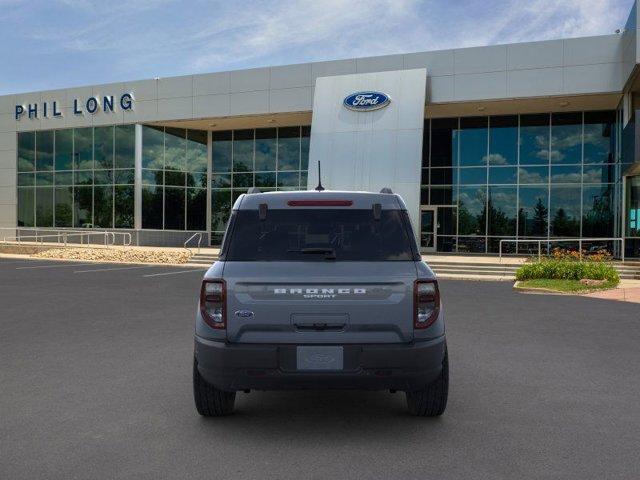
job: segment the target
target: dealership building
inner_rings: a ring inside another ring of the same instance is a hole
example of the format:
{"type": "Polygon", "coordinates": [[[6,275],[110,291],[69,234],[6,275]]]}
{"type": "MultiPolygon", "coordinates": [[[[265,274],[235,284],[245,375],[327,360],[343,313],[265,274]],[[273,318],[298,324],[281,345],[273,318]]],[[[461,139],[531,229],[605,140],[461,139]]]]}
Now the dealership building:
{"type": "Polygon", "coordinates": [[[327,189],[377,191],[386,186],[403,196],[424,252],[488,253],[526,251],[539,240],[570,246],[582,238],[585,248],[606,247],[628,257],[640,257],[640,151],[635,114],[640,105],[640,52],[637,11],[635,5],[624,28],[612,35],[370,57],[145,80],[0,96],[0,238],[30,231],[87,230],[129,232],[139,245],[180,245],[196,232],[202,232],[205,243],[218,246],[234,201],[253,186],[263,191],[313,189],[318,181],[317,162],[322,164],[322,183],[327,189]]]}

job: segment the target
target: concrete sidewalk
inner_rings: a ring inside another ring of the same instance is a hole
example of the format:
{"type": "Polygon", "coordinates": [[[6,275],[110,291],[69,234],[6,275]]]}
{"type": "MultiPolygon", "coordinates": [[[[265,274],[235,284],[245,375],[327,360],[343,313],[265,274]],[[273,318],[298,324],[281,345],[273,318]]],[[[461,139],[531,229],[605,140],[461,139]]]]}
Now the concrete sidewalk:
{"type": "Polygon", "coordinates": [[[584,296],[588,297],[636,303],[640,303],[640,280],[621,280],[620,285],[615,289],[585,294],[584,296]]]}

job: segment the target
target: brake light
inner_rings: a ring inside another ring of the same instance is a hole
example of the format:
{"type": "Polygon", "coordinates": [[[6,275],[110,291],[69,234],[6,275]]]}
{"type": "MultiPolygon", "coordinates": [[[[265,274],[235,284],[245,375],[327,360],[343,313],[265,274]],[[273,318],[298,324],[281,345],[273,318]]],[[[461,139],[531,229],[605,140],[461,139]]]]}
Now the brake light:
{"type": "Polygon", "coordinates": [[[202,283],[200,298],[200,308],[203,319],[211,327],[217,329],[222,329],[226,328],[226,283],[222,280],[209,280],[205,279],[202,283]]]}
{"type": "Polygon", "coordinates": [[[439,314],[440,300],[438,285],[436,280],[419,280],[414,283],[414,329],[425,329],[432,325],[437,319],[439,314]]]}
{"type": "Polygon", "coordinates": [[[291,200],[287,202],[287,206],[352,206],[353,201],[349,200],[291,200]]]}

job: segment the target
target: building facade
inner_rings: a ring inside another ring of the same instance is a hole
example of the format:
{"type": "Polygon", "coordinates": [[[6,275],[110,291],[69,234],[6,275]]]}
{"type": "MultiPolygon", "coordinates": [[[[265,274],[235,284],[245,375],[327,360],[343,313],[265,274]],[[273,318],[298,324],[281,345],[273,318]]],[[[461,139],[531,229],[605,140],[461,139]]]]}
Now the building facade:
{"type": "Polygon", "coordinates": [[[640,146],[636,140],[640,57],[637,11],[635,4],[625,28],[614,35],[372,57],[147,80],[1,96],[0,108],[0,237],[10,237],[23,230],[109,230],[131,232],[135,243],[143,245],[180,245],[196,232],[202,232],[210,245],[218,245],[233,202],[252,186],[264,191],[307,189],[317,185],[317,163],[321,161],[323,186],[331,189],[372,190],[389,187],[404,197],[424,251],[467,253],[530,252],[539,239],[557,246],[576,246],[581,238],[585,249],[605,248],[628,257],[640,257],[640,146]]]}

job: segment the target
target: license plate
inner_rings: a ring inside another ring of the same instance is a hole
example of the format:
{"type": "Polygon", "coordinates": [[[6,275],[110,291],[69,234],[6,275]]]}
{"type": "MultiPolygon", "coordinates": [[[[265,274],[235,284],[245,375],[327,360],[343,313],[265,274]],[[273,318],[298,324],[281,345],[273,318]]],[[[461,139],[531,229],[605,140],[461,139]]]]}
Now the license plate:
{"type": "Polygon", "coordinates": [[[297,346],[297,369],[308,371],[320,371],[343,370],[343,347],[339,346],[297,346]]]}

